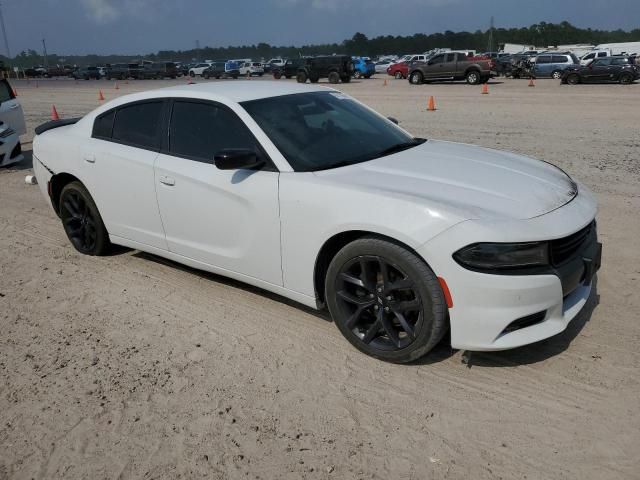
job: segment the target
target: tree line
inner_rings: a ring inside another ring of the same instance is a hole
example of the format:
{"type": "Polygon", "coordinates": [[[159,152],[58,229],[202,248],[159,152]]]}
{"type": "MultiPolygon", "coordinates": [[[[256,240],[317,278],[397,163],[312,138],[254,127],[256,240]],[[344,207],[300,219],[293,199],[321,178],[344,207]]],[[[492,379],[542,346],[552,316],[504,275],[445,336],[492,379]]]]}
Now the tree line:
{"type": "MultiPolygon", "coordinates": [[[[430,34],[419,33],[409,36],[398,36],[388,35],[369,38],[364,34],[359,32],[340,43],[336,43],[296,46],[274,46],[263,42],[255,45],[220,47],[209,47],[187,50],[163,50],[156,53],[136,55],[71,55],[49,54],[47,58],[49,65],[63,64],[76,65],[98,65],[144,59],[154,61],[170,60],[187,62],[214,59],[248,58],[267,60],[274,57],[283,57],[290,58],[308,55],[331,54],[343,54],[367,56],[373,57],[385,54],[400,54],[424,52],[435,48],[470,49],[479,51],[496,50],[499,43],[512,43],[532,45],[543,47],[567,44],[583,43],[596,45],[603,43],[640,41],[640,27],[630,31],[618,30],[610,31],[576,27],[565,21],[558,24],[542,22],[527,27],[517,28],[497,28],[472,32],[458,32],[448,31],[430,34]],[[493,44],[489,46],[490,38],[493,44]]],[[[1,57],[5,64],[25,68],[44,64],[44,57],[34,49],[22,52],[12,59],[1,57]]]]}

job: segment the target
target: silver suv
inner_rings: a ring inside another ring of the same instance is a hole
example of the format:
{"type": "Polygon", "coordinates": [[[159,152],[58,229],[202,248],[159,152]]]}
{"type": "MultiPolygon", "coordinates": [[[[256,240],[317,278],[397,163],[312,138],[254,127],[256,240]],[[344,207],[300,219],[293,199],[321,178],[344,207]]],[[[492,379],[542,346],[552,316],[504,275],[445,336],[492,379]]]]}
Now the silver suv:
{"type": "Polygon", "coordinates": [[[535,59],[533,74],[537,77],[550,77],[556,79],[560,79],[564,71],[567,67],[579,64],[579,59],[572,53],[544,53],[538,55],[535,59]]]}

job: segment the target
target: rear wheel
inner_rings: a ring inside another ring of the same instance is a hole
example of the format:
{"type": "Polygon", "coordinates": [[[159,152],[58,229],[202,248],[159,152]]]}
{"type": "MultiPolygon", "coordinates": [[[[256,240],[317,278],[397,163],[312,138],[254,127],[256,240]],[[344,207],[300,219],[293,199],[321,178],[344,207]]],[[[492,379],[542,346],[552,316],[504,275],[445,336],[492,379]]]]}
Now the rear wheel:
{"type": "Polygon", "coordinates": [[[283,75],[279,72],[274,72],[273,77],[277,80],[281,78],[282,76],[283,75]]]}
{"type": "Polygon", "coordinates": [[[478,71],[473,70],[469,72],[468,72],[466,76],[466,80],[468,84],[475,85],[479,83],[480,81],[480,75],[478,71]]]}
{"type": "Polygon", "coordinates": [[[571,85],[576,85],[576,84],[580,83],[580,79],[578,75],[576,74],[570,74],[567,78],[567,83],[571,85]]]}
{"type": "Polygon", "coordinates": [[[556,70],[557,71],[553,71],[551,77],[556,80],[561,79],[562,75],[562,71],[556,70]]]}
{"type": "Polygon", "coordinates": [[[424,261],[400,245],[381,239],[369,237],[357,240],[344,247],[332,260],[326,276],[326,294],[328,307],[337,326],[350,343],[363,352],[376,358],[397,363],[406,363],[421,357],[435,346],[447,331],[447,313],[443,292],[436,277],[424,261]]]}
{"type": "Polygon", "coordinates": [[[424,80],[423,75],[420,71],[416,71],[412,72],[409,78],[410,83],[415,85],[419,85],[423,83],[424,80]]]}
{"type": "Polygon", "coordinates": [[[403,77],[402,73],[398,71],[394,75],[395,79],[403,79],[403,77]]]}
{"type": "Polygon", "coordinates": [[[74,248],[81,253],[89,255],[101,255],[107,252],[110,245],[109,237],[98,210],[90,194],[80,182],[75,181],[66,185],[61,192],[59,207],[60,216],[66,233],[74,248]]]}
{"type": "Polygon", "coordinates": [[[301,71],[297,73],[296,79],[298,83],[306,83],[307,79],[307,75],[306,72],[302,71],[301,71]]]}
{"type": "Polygon", "coordinates": [[[621,74],[621,75],[619,80],[621,84],[631,84],[633,81],[633,77],[629,74],[625,73],[621,74]]]}
{"type": "Polygon", "coordinates": [[[340,82],[340,76],[337,71],[336,73],[334,70],[334,72],[330,72],[328,76],[328,79],[331,84],[336,84],[340,82]]]}

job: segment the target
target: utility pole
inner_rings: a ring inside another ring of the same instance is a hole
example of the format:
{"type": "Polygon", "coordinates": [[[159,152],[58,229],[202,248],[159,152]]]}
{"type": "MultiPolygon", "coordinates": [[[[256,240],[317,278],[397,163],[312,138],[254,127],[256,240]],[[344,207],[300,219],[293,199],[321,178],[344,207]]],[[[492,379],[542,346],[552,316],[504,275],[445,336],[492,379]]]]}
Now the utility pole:
{"type": "Polygon", "coordinates": [[[8,39],[5,26],[4,19],[2,12],[2,6],[0,3],[0,25],[2,29],[3,37],[6,51],[7,57],[9,60],[11,58],[9,46],[8,39]]]}
{"type": "Polygon", "coordinates": [[[197,40],[195,41],[196,49],[196,57],[197,61],[202,61],[202,59],[200,57],[200,44],[199,40],[197,40]]]}
{"type": "Polygon", "coordinates": [[[493,52],[493,38],[494,22],[494,18],[495,17],[491,16],[490,21],[489,35],[488,44],[488,50],[489,52],[493,52]]]}
{"type": "Polygon", "coordinates": [[[48,68],[48,59],[47,57],[46,42],[44,37],[42,40],[43,45],[44,61],[44,67],[45,69],[48,68]]]}

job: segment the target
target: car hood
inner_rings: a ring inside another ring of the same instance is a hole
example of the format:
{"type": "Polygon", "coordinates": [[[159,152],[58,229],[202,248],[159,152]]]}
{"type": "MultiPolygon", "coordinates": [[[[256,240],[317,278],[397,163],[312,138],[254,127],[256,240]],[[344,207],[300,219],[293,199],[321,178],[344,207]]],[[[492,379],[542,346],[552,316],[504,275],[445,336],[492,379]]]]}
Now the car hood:
{"type": "Polygon", "coordinates": [[[393,197],[411,197],[427,204],[431,208],[447,210],[468,219],[478,218],[489,219],[525,219],[539,216],[559,208],[572,200],[577,194],[577,185],[563,170],[548,163],[512,153],[464,144],[429,140],[423,144],[402,152],[359,164],[315,173],[327,180],[393,197]]]}

